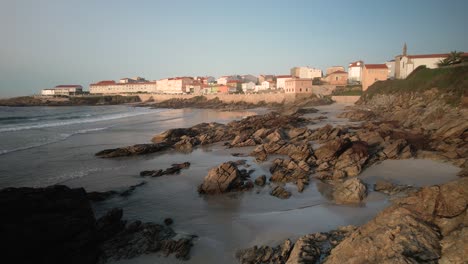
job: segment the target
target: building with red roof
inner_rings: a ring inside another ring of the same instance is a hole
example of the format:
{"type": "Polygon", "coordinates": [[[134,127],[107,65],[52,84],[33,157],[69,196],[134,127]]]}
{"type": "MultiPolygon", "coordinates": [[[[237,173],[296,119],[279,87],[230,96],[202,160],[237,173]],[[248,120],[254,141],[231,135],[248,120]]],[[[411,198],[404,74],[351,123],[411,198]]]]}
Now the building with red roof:
{"type": "Polygon", "coordinates": [[[388,68],[386,64],[364,64],[363,68],[362,77],[362,90],[365,91],[369,88],[368,87],[375,83],[375,82],[380,81],[387,80],[388,76],[388,68]]]}

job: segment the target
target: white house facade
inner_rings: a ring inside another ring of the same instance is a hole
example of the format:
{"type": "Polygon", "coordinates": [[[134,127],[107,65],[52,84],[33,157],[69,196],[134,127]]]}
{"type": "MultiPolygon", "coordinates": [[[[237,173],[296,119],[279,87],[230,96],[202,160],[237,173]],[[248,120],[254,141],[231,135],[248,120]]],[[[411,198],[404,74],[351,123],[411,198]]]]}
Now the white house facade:
{"type": "Polygon", "coordinates": [[[280,75],[276,76],[276,88],[279,89],[283,89],[284,91],[285,87],[285,82],[288,80],[292,79],[292,76],[290,75],[280,75]]]}
{"type": "Polygon", "coordinates": [[[361,82],[362,80],[362,74],[363,62],[361,61],[355,61],[357,62],[353,62],[348,65],[348,82],[352,83],[361,82]]]}
{"type": "Polygon", "coordinates": [[[321,69],[313,68],[307,66],[305,67],[295,67],[291,69],[291,75],[296,78],[309,78],[311,79],[316,78],[320,78],[323,76],[322,71],[321,69]]]}

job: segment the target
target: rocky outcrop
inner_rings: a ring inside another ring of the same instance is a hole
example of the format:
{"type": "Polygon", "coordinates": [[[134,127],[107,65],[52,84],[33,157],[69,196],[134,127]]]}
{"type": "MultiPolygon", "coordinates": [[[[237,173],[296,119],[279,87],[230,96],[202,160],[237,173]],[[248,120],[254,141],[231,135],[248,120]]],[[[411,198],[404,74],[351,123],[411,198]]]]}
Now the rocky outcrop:
{"type": "Polygon", "coordinates": [[[291,196],[291,192],[290,192],[283,187],[281,186],[276,186],[270,191],[270,195],[274,196],[281,199],[287,199],[291,196]]]}
{"type": "Polygon", "coordinates": [[[290,264],[303,263],[321,263],[326,256],[330,253],[331,249],[344,239],[344,238],[357,228],[353,226],[345,226],[333,231],[310,234],[301,237],[294,243],[287,239],[281,244],[275,247],[265,246],[256,246],[249,248],[240,250],[235,254],[240,263],[245,264],[268,263],[286,263],[290,264]]]}
{"type": "Polygon", "coordinates": [[[264,175],[260,175],[262,176],[257,177],[254,182],[255,182],[256,185],[260,186],[264,186],[266,183],[266,176],[264,175]]]}
{"type": "Polygon", "coordinates": [[[84,189],[71,189],[65,186],[52,186],[45,188],[9,188],[0,190],[0,205],[6,213],[0,219],[0,244],[3,250],[3,259],[12,260],[16,263],[87,263],[91,264],[126,258],[131,258],[143,254],[160,251],[166,255],[174,253],[179,259],[188,259],[193,237],[179,238],[175,241],[176,233],[168,227],[152,223],[142,223],[138,221],[128,224],[122,219],[123,213],[121,209],[113,209],[100,218],[96,220],[86,193],[84,189]]]}
{"type": "Polygon", "coordinates": [[[171,175],[181,173],[179,172],[183,169],[189,168],[191,164],[188,162],[183,162],[185,163],[176,164],[172,164],[171,167],[164,170],[161,169],[157,170],[144,171],[140,172],[140,176],[144,176],[159,177],[165,175],[171,175]]]}
{"type": "Polygon", "coordinates": [[[146,183],[147,182],[143,181],[135,185],[130,186],[127,188],[121,191],[116,191],[114,190],[102,192],[95,191],[86,193],[88,199],[93,202],[98,202],[106,200],[111,198],[117,195],[124,197],[131,195],[134,191],[137,188],[146,184],[146,183]]]}
{"type": "Polygon", "coordinates": [[[99,255],[97,234],[94,215],[84,189],[70,189],[64,186],[52,186],[47,188],[8,188],[0,191],[0,206],[4,212],[0,218],[0,237],[3,259],[13,261],[17,263],[95,263],[99,255]]]}
{"type": "Polygon", "coordinates": [[[215,168],[213,168],[209,171],[202,184],[198,188],[198,192],[201,194],[219,194],[228,192],[237,191],[247,190],[253,187],[252,181],[248,180],[249,176],[247,172],[239,170],[235,162],[226,162],[215,168]]]}
{"type": "Polygon", "coordinates": [[[352,204],[359,203],[366,197],[367,193],[367,187],[363,184],[361,180],[357,178],[350,178],[337,186],[333,193],[333,197],[336,203],[341,204],[352,204]]]}
{"type": "Polygon", "coordinates": [[[419,189],[417,188],[412,186],[406,185],[400,185],[394,184],[388,181],[382,180],[378,180],[374,185],[374,190],[380,192],[390,195],[394,195],[399,193],[406,192],[404,193],[416,191],[419,189]]]}
{"type": "Polygon", "coordinates": [[[111,158],[128,156],[148,154],[161,151],[166,150],[170,148],[170,145],[163,143],[156,143],[152,144],[137,144],[137,145],[120,148],[111,149],[107,149],[99,152],[95,154],[96,156],[104,158],[111,158]]]}
{"type": "Polygon", "coordinates": [[[348,263],[435,263],[439,261],[447,263],[459,263],[461,250],[465,238],[459,239],[465,230],[466,213],[468,205],[468,178],[464,178],[439,186],[424,187],[420,191],[398,201],[393,205],[383,211],[374,219],[359,228],[336,247],[332,251],[325,263],[342,263],[344,259],[348,263]]]}

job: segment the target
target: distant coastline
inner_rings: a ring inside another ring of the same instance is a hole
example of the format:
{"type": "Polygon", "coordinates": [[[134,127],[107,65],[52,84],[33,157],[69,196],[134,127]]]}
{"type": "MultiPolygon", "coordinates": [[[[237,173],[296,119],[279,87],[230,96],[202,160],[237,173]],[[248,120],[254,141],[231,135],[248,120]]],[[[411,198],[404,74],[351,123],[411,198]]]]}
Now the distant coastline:
{"type": "Polygon", "coordinates": [[[141,101],[138,96],[107,95],[106,95],[104,96],[91,96],[69,97],[59,97],[37,96],[28,96],[16,97],[4,99],[0,99],[0,106],[20,107],[39,106],[81,106],[104,105],[114,105],[134,103],[140,103],[141,101]]]}

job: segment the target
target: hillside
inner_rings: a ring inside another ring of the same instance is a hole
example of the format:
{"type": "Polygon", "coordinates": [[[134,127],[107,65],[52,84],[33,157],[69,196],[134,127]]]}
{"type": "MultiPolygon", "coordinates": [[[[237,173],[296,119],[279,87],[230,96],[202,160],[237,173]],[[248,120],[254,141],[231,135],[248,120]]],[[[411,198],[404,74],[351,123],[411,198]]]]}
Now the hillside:
{"type": "Polygon", "coordinates": [[[462,66],[464,67],[442,68],[436,69],[420,68],[416,69],[407,79],[401,80],[389,80],[381,82],[377,82],[364,92],[358,104],[364,104],[372,99],[375,95],[404,95],[422,93],[429,91],[438,92],[439,96],[438,98],[444,100],[444,102],[452,106],[462,106],[467,107],[468,105],[464,97],[468,96],[468,66],[462,66]]]}

